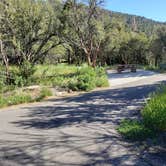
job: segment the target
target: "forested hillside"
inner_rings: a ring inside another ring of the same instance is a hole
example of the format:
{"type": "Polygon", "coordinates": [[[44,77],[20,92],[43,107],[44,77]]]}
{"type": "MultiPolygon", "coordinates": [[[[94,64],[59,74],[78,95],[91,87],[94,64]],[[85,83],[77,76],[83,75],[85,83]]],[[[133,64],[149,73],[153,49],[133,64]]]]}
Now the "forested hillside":
{"type": "Polygon", "coordinates": [[[117,18],[120,17],[124,20],[124,21],[127,27],[128,27],[132,30],[134,30],[138,32],[143,32],[148,35],[148,36],[153,35],[156,33],[157,33],[157,29],[163,26],[166,26],[166,23],[162,22],[155,21],[144,17],[133,15],[127,14],[116,12],[108,11],[110,14],[111,19],[113,17],[117,18]]]}

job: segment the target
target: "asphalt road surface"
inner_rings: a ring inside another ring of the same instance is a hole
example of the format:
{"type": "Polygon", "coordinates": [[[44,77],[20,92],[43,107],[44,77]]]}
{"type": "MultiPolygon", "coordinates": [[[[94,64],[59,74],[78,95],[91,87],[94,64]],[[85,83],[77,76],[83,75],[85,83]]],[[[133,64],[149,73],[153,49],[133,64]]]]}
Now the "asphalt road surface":
{"type": "Polygon", "coordinates": [[[31,166],[150,166],[154,165],[159,166],[166,166],[166,153],[164,148],[160,151],[155,151],[143,143],[137,142],[130,142],[121,137],[117,132],[116,129],[121,120],[127,118],[138,118],[141,109],[149,93],[154,91],[160,82],[166,81],[166,74],[161,74],[153,73],[146,71],[142,71],[133,75],[128,73],[117,74],[113,72],[108,71],[108,76],[111,86],[106,90],[95,91],[77,96],[57,99],[51,99],[39,103],[29,104],[3,109],[0,112],[0,166],[20,166],[24,165],[31,166]],[[120,84],[116,84],[118,78],[121,83],[120,84]],[[128,81],[124,80],[128,78],[128,81]]]}

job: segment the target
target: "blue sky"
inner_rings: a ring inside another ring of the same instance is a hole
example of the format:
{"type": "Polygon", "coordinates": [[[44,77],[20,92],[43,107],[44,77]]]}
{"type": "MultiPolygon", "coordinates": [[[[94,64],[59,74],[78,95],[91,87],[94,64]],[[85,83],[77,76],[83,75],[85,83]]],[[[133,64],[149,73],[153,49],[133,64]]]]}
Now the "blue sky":
{"type": "Polygon", "coordinates": [[[105,0],[104,8],[111,9],[109,10],[116,11],[131,14],[133,14],[146,17],[157,21],[161,21],[166,22],[166,0],[105,0]]]}

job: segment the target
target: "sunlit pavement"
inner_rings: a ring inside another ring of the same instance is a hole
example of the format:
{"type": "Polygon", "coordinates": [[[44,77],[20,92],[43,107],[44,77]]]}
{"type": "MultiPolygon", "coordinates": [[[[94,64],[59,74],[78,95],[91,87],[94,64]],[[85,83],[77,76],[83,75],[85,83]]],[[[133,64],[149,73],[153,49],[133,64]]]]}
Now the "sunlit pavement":
{"type": "MultiPolygon", "coordinates": [[[[128,82],[107,90],[99,91],[83,94],[78,96],[59,99],[52,99],[39,103],[19,106],[15,108],[11,108],[0,111],[0,166],[20,166],[24,165],[33,166],[150,166],[155,163],[160,164],[155,166],[164,166],[165,164],[166,152],[150,152],[150,149],[142,143],[135,142],[137,143],[128,142],[117,133],[116,129],[120,121],[125,118],[139,118],[139,112],[149,93],[155,90],[157,82],[166,80],[166,76],[158,74],[153,74],[139,80],[134,80],[134,82],[128,82]]],[[[113,80],[112,73],[109,74],[110,84],[113,80]]],[[[122,80],[119,74],[117,79],[122,80]]],[[[124,73],[120,75],[124,77],[124,73]]]]}

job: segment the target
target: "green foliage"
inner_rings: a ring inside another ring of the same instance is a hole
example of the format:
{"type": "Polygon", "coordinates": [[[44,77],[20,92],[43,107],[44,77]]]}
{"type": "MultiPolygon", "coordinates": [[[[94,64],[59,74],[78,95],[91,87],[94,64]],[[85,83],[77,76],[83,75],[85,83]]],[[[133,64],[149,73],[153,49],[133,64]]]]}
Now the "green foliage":
{"type": "Polygon", "coordinates": [[[107,76],[105,72],[105,69],[101,67],[97,67],[96,69],[95,67],[96,76],[95,81],[96,87],[108,87],[109,85],[107,76]]]}
{"type": "Polygon", "coordinates": [[[166,87],[162,87],[160,91],[152,95],[150,100],[147,103],[145,107],[142,112],[143,121],[145,125],[147,127],[157,131],[166,131],[166,87]]]}
{"type": "Polygon", "coordinates": [[[79,67],[71,65],[70,66],[68,65],[63,64],[61,65],[42,65],[37,66],[37,69],[34,75],[33,79],[38,85],[38,83],[43,85],[52,86],[56,86],[70,89],[74,91],[84,90],[87,91],[94,89],[96,87],[106,87],[108,86],[108,82],[106,74],[104,68],[94,68],[86,66],[88,65],[83,65],[79,67]]]}
{"type": "Polygon", "coordinates": [[[68,66],[70,65],[60,64],[62,65],[37,65],[36,69],[37,69],[35,73],[34,74],[33,79],[37,85],[38,84],[50,86],[56,86],[64,88],[67,88],[69,80],[73,79],[77,72],[77,67],[72,65],[68,66]]]}
{"type": "Polygon", "coordinates": [[[144,65],[144,70],[148,70],[157,71],[159,70],[158,67],[157,67],[153,65],[146,65],[145,67],[144,65]]]}
{"type": "Polygon", "coordinates": [[[24,103],[32,102],[32,99],[30,95],[28,94],[20,93],[22,94],[14,94],[7,97],[6,97],[2,95],[0,97],[0,106],[1,108],[7,106],[19,104],[24,103]]]}
{"type": "Polygon", "coordinates": [[[40,92],[39,96],[34,100],[39,101],[40,101],[44,98],[47,97],[52,96],[52,93],[50,89],[45,87],[43,87],[40,92]]]}
{"type": "Polygon", "coordinates": [[[22,76],[22,78],[26,80],[34,74],[35,70],[35,68],[33,64],[28,61],[24,61],[19,67],[20,76],[22,76]]]}
{"type": "Polygon", "coordinates": [[[7,0],[4,2],[0,2],[0,24],[2,25],[0,28],[0,37],[4,43],[6,56],[11,58],[12,61],[18,65],[23,61],[28,61],[34,64],[37,61],[43,61],[45,56],[51,49],[55,47],[61,43],[56,33],[60,26],[60,20],[58,19],[60,12],[60,2],[57,0],[51,2],[38,0],[34,1],[30,0],[19,0],[15,1],[11,0],[7,0]]]}
{"type": "Polygon", "coordinates": [[[84,67],[86,68],[81,68],[78,72],[77,83],[76,85],[79,90],[82,90],[87,91],[91,90],[95,88],[95,83],[96,73],[94,69],[89,67],[84,67]]]}
{"type": "Polygon", "coordinates": [[[69,82],[69,86],[68,87],[73,90],[81,90],[88,91],[94,89],[96,87],[106,87],[108,86],[108,82],[104,69],[100,68],[94,68],[96,69],[89,67],[83,67],[79,69],[77,73],[77,76],[69,82]]]}
{"type": "Polygon", "coordinates": [[[20,90],[16,92],[17,91],[13,91],[8,94],[2,93],[1,92],[0,99],[0,108],[8,106],[15,105],[23,103],[28,103],[38,101],[40,101],[46,97],[51,96],[52,94],[51,90],[45,87],[43,88],[42,88],[38,94],[37,93],[35,97],[34,98],[33,93],[32,95],[30,91],[24,91],[20,90]]]}
{"type": "Polygon", "coordinates": [[[117,129],[119,133],[123,135],[126,138],[132,140],[143,140],[154,135],[153,131],[143,125],[142,123],[135,120],[123,120],[120,125],[118,129],[117,129]]]}
{"type": "Polygon", "coordinates": [[[0,90],[1,92],[4,88],[5,84],[5,80],[2,78],[0,78],[0,90]]]}
{"type": "Polygon", "coordinates": [[[25,86],[30,85],[33,83],[34,83],[33,76],[36,70],[35,66],[31,63],[28,61],[24,61],[21,65],[17,67],[18,66],[10,66],[10,73],[12,80],[11,78],[11,83],[17,87],[21,87],[25,86]]]}
{"type": "Polygon", "coordinates": [[[73,47],[76,47],[83,51],[86,59],[89,66],[91,66],[95,67],[96,65],[96,59],[99,52],[99,49],[102,41],[104,40],[105,36],[105,30],[106,28],[105,23],[105,19],[104,19],[107,14],[107,13],[100,12],[99,7],[101,5],[102,1],[98,0],[88,0],[85,6],[83,1],[75,0],[66,0],[64,4],[62,22],[64,22],[63,27],[63,34],[67,39],[73,47]]]}
{"type": "Polygon", "coordinates": [[[150,99],[147,103],[142,111],[142,122],[140,122],[133,120],[123,120],[118,129],[119,133],[121,133],[125,138],[133,140],[143,140],[149,137],[153,136],[159,132],[161,132],[166,131],[166,88],[164,85],[159,91],[153,94],[152,94],[150,99]]]}

